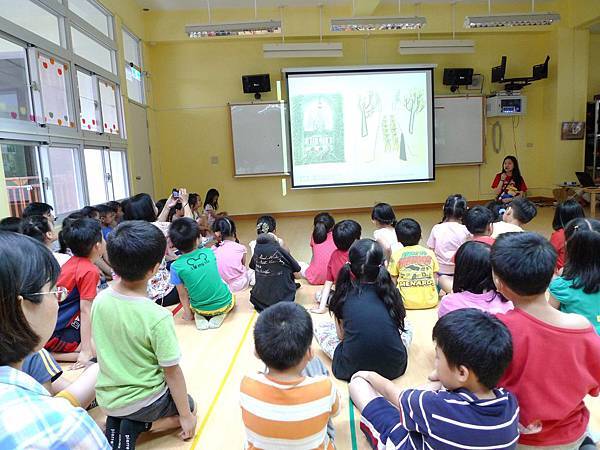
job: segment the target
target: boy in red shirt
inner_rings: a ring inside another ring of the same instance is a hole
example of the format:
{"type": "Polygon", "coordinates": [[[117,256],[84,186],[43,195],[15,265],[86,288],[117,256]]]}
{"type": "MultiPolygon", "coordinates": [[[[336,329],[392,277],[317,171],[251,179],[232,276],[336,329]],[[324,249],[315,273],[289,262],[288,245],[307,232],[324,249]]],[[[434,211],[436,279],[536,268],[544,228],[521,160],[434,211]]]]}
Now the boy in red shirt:
{"type": "Polygon", "coordinates": [[[545,293],[553,275],[557,256],[554,249],[547,240],[538,234],[525,232],[521,233],[507,233],[498,237],[491,251],[491,258],[494,281],[498,291],[514,303],[516,309],[498,317],[511,331],[513,342],[513,356],[512,361],[498,384],[516,395],[520,408],[520,448],[579,449],[582,444],[592,443],[586,432],[590,414],[584,403],[585,395],[599,396],[600,390],[600,338],[586,318],[579,315],[562,313],[546,302],[545,293]]]}
{"type": "Polygon", "coordinates": [[[336,248],[331,255],[327,267],[326,281],[321,292],[317,294],[316,300],[319,302],[319,307],[310,310],[311,313],[323,314],[328,311],[327,304],[332,288],[334,285],[338,274],[343,265],[348,262],[348,256],[350,247],[355,241],[360,239],[362,230],[360,224],[353,220],[342,220],[335,225],[332,230],[333,240],[336,248]]]}
{"type": "Polygon", "coordinates": [[[99,270],[94,263],[105,251],[105,243],[102,235],[100,223],[93,219],[77,219],[63,230],[64,238],[73,255],[62,267],[57,283],[58,288],[66,288],[68,295],[65,300],[60,302],[57,322],[54,333],[45,346],[46,350],[53,352],[58,361],[76,361],[74,368],[80,368],[88,364],[94,356],[91,340],[91,323],[90,318],[92,301],[95,299],[100,278],[99,270]]]}

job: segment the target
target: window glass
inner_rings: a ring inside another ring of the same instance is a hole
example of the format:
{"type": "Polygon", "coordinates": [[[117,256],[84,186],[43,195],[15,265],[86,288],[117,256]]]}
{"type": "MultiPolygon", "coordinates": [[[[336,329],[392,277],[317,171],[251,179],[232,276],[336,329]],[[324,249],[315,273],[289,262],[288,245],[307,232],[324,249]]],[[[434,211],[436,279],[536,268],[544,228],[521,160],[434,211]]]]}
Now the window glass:
{"type": "Polygon", "coordinates": [[[0,38],[0,118],[7,119],[30,121],[35,121],[32,110],[28,78],[27,59],[27,55],[24,48],[11,42],[0,38]]]}
{"type": "Polygon", "coordinates": [[[126,198],[128,195],[128,191],[126,167],[125,159],[127,155],[123,152],[119,151],[110,151],[111,175],[114,193],[114,200],[120,200],[126,198]]]}
{"type": "Polygon", "coordinates": [[[81,112],[80,115],[81,129],[91,131],[99,131],[99,128],[97,120],[97,105],[94,94],[93,76],[79,71],[77,72],[79,99],[81,112]]]}
{"type": "Polygon", "coordinates": [[[126,64],[126,71],[127,93],[129,98],[139,103],[144,103],[143,88],[142,76],[140,71],[136,68],[126,64]]]}
{"type": "Polygon", "coordinates": [[[11,216],[20,216],[25,207],[30,203],[43,201],[42,185],[38,169],[37,150],[36,146],[21,144],[2,144],[1,147],[6,186],[11,216]]]}
{"type": "Polygon", "coordinates": [[[59,18],[44,8],[34,3],[30,0],[0,0],[0,16],[38,35],[59,46],[61,45],[60,39],[59,18]]]}
{"type": "Polygon", "coordinates": [[[42,101],[44,110],[44,121],[49,124],[59,125],[65,127],[75,127],[75,123],[72,118],[70,113],[68,95],[69,95],[68,86],[69,81],[66,75],[69,69],[68,65],[61,62],[52,57],[40,53],[38,56],[42,101]]]}
{"type": "Polygon", "coordinates": [[[101,44],[83,33],[74,27],[71,27],[71,32],[74,52],[79,56],[110,72],[114,72],[112,60],[112,51],[105,47],[101,44]]]}
{"type": "Polygon", "coordinates": [[[103,165],[103,150],[99,149],[85,149],[84,152],[86,177],[88,190],[89,202],[92,205],[103,203],[109,200],[106,194],[106,182],[105,171],[103,165]]]}
{"type": "Polygon", "coordinates": [[[99,88],[103,121],[103,126],[104,132],[115,134],[119,134],[119,128],[116,93],[116,85],[104,80],[99,80],[99,88]]]}
{"type": "Polygon", "coordinates": [[[106,36],[111,37],[110,28],[112,22],[109,16],[92,2],[88,0],[69,0],[68,5],[69,9],[77,15],[97,29],[106,36]]]}
{"type": "Polygon", "coordinates": [[[134,63],[136,66],[141,67],[140,46],[140,41],[135,37],[127,31],[123,30],[124,57],[127,62],[134,63]]]}
{"type": "Polygon", "coordinates": [[[49,177],[52,191],[53,205],[57,214],[78,210],[82,207],[82,190],[79,181],[79,170],[75,150],[71,148],[50,147],[48,150],[49,168],[49,177]]]}

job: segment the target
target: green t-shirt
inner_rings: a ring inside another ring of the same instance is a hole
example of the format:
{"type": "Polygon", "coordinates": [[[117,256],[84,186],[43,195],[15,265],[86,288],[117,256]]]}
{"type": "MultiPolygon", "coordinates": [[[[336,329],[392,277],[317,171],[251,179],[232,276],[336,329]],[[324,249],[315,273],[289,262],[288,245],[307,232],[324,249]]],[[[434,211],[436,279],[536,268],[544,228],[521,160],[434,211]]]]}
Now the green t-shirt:
{"type": "Polygon", "coordinates": [[[95,342],[100,370],[96,387],[96,395],[98,403],[109,415],[121,416],[130,414],[152,403],[165,393],[167,388],[163,368],[178,365],[180,357],[180,351],[171,312],[145,297],[132,297],[123,295],[109,288],[98,295],[92,306],[92,334],[95,342]]]}
{"type": "Polygon", "coordinates": [[[232,301],[232,295],[227,285],[222,279],[219,273],[216,258],[214,253],[211,249],[201,248],[189,253],[181,255],[171,266],[171,282],[175,285],[184,284],[189,294],[191,307],[196,311],[200,313],[207,312],[219,312],[228,308],[232,301]]]}
{"type": "Polygon", "coordinates": [[[555,277],[550,284],[549,290],[552,295],[560,304],[560,310],[567,313],[574,313],[579,314],[587,318],[594,327],[597,333],[600,334],[600,292],[589,294],[585,293],[582,289],[573,289],[573,280],[566,280],[562,277],[555,277]]]}

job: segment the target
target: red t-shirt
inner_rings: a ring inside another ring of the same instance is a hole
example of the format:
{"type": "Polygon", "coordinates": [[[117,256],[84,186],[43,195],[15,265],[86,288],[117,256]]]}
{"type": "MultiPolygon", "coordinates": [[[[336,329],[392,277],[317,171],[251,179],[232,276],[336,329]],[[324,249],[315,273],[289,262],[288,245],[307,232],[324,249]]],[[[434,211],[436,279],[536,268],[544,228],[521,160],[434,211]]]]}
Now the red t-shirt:
{"type": "Polygon", "coordinates": [[[333,237],[331,232],[329,232],[325,241],[319,244],[316,244],[311,236],[310,245],[312,249],[312,258],[309,266],[306,271],[305,275],[310,284],[315,285],[321,285],[326,281],[328,264],[332,253],[337,249],[333,241],[333,237]]]}
{"type": "Polygon", "coordinates": [[[520,434],[519,444],[534,446],[550,446],[567,444],[575,441],[583,435],[588,424],[590,414],[583,401],[586,395],[598,396],[600,392],[600,338],[592,326],[584,329],[570,329],[557,327],[546,323],[517,308],[512,311],[497,316],[510,330],[513,342],[513,359],[498,385],[512,392],[517,398],[520,408],[519,424],[529,430],[520,434]]]}
{"type": "Polygon", "coordinates": [[[556,264],[556,269],[559,270],[563,268],[565,263],[566,253],[566,243],[564,227],[553,232],[550,238],[550,242],[557,252],[558,256],[556,264]]]}
{"type": "MultiPolygon", "coordinates": [[[[507,175],[504,181],[501,181],[501,179],[502,173],[498,173],[495,177],[491,187],[494,189],[502,182],[502,187],[501,194],[504,193],[507,187],[511,182],[512,180],[512,176],[507,175]]],[[[526,192],[528,188],[524,180],[522,179],[520,186],[517,186],[517,189],[521,192],[526,192]]]]}
{"type": "Polygon", "coordinates": [[[481,242],[487,244],[491,246],[495,243],[495,239],[490,236],[477,236],[479,237],[475,237],[471,240],[478,242],[481,242]]]}
{"type": "Polygon", "coordinates": [[[327,268],[327,272],[326,281],[330,281],[335,283],[339,272],[342,267],[345,263],[349,261],[349,251],[344,251],[337,249],[331,254],[327,268]]]}

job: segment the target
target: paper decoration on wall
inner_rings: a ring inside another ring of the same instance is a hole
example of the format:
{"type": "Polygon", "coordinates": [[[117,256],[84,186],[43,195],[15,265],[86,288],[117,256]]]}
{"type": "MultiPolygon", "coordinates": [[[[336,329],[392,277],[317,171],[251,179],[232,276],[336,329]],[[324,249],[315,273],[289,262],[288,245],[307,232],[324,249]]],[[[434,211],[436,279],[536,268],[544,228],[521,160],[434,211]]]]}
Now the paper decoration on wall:
{"type": "Polygon", "coordinates": [[[116,90],[115,86],[109,83],[103,81],[99,83],[100,96],[102,108],[102,113],[104,121],[104,131],[113,134],[119,134],[117,109],[116,102],[116,90]]]}
{"type": "Polygon", "coordinates": [[[55,59],[39,54],[40,70],[40,80],[43,106],[46,113],[45,118],[46,123],[55,124],[68,127],[71,126],[67,97],[67,89],[65,77],[62,76],[62,70],[51,70],[49,67],[55,65],[55,59]],[[48,117],[51,119],[49,122],[48,117]]]}

